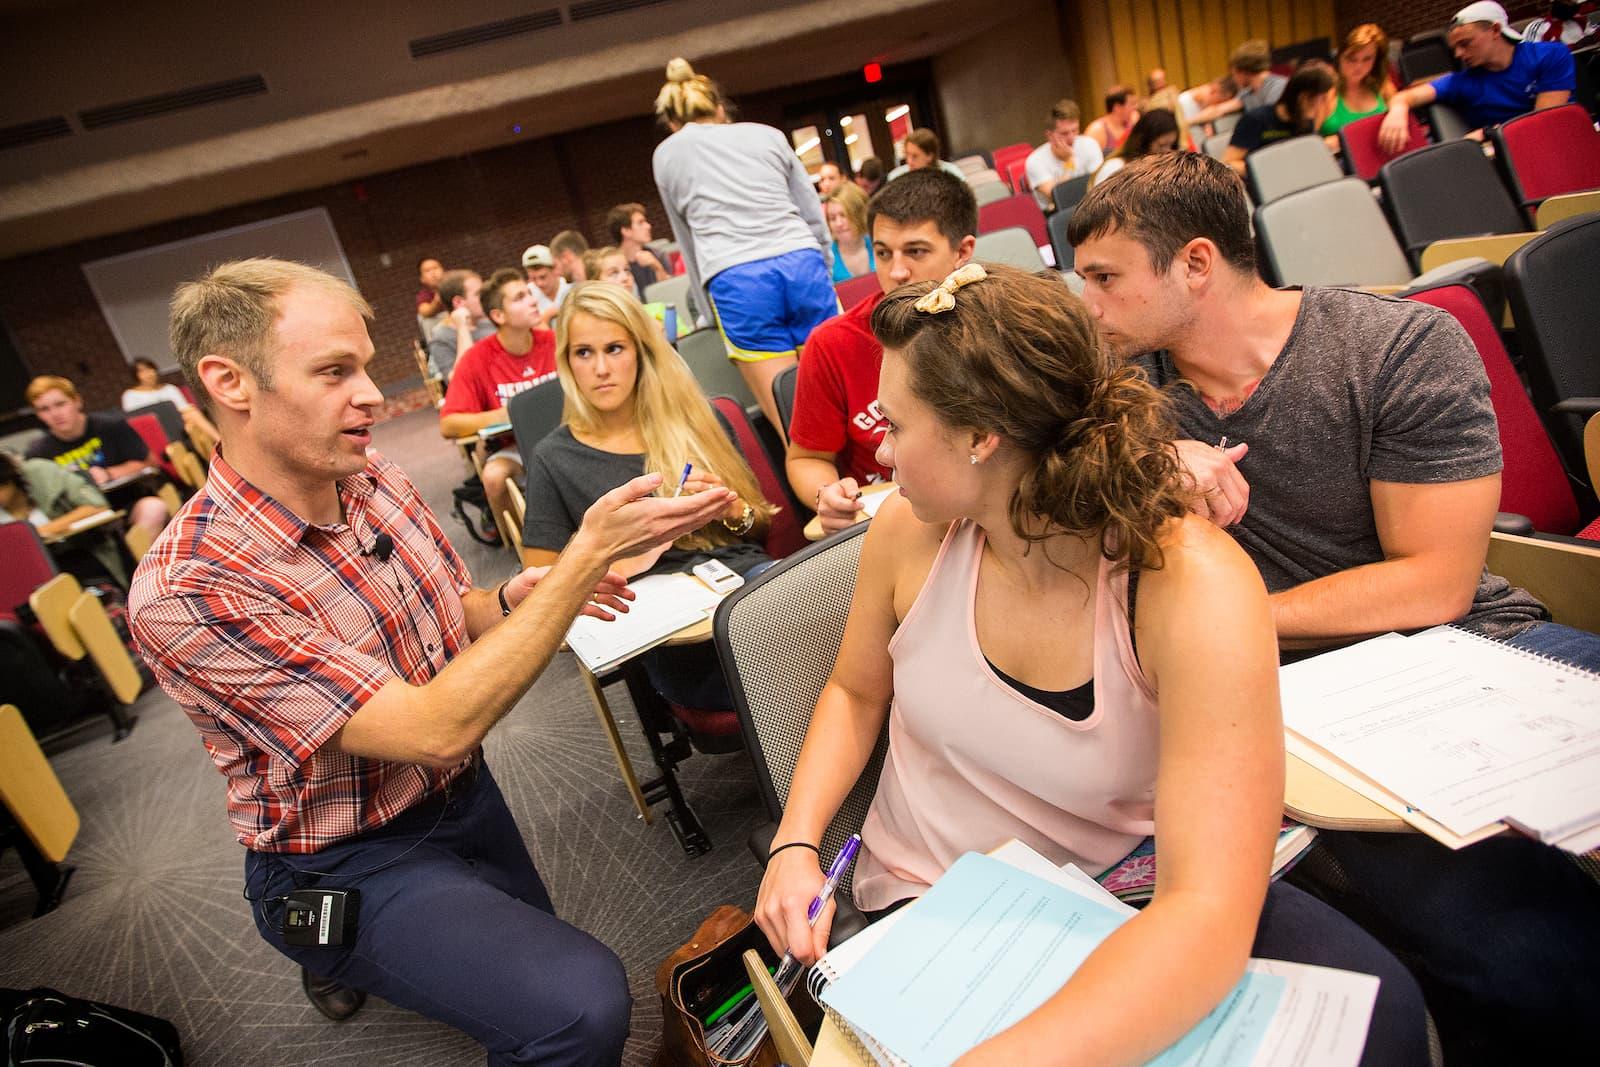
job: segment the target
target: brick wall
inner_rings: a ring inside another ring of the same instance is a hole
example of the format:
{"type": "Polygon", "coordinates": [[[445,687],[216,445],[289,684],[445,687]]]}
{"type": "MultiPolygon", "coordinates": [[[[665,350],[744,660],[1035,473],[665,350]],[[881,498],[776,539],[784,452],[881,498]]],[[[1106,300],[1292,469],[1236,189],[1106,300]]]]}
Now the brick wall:
{"type": "MultiPolygon", "coordinates": [[[[1336,0],[1336,13],[1340,33],[1360,23],[1375,22],[1385,30],[1392,40],[1401,40],[1424,31],[1445,28],[1456,11],[1465,6],[1466,0],[1336,0]]],[[[1542,3],[1511,3],[1503,3],[1511,20],[1516,21],[1539,14],[1547,5],[1542,3]]]]}
{"type": "Polygon", "coordinates": [[[643,202],[658,236],[671,236],[650,172],[650,155],[661,136],[650,118],[640,118],[422,165],[28,255],[0,261],[0,318],[9,325],[29,373],[59,373],[74,379],[93,408],[116,408],[129,377],[128,367],[80,269],[85,262],[318,206],[327,209],[360,288],[376,307],[374,379],[391,392],[414,385],[417,377],[410,347],[415,330],[416,261],[425,255],[439,258],[448,267],[465,266],[487,272],[516,263],[526,245],[545,242],[560,229],[577,228],[593,243],[604,243],[603,215],[615,202],[643,202]]]}

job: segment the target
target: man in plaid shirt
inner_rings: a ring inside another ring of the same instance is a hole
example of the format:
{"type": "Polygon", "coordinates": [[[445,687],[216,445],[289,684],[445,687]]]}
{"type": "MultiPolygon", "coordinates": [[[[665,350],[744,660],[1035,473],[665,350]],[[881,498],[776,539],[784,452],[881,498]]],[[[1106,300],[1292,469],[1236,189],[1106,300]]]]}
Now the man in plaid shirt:
{"type": "Polygon", "coordinates": [[[477,589],[426,505],[401,471],[368,449],[380,393],[365,371],[374,351],[365,324],[372,310],[350,286],[318,270],[275,259],[228,263],[179,288],[172,305],[172,345],[187,378],[211,412],[223,437],[207,486],[187,504],[139,566],[130,597],[130,627],[162,686],[188,713],[228,784],[228,814],[246,851],[245,886],[261,936],[301,965],[307,995],[331,1019],[353,1015],[367,992],[457,1026],[487,1046],[490,1064],[616,1064],[627,1035],[631,1003],[621,962],[603,945],[559,919],[481,752],[481,739],[542,673],[578,611],[606,618],[632,597],[609,563],[700,527],[726,509],[731,496],[720,489],[676,499],[653,496],[660,476],[638,478],[599,499],[555,567],[525,570],[496,589],[477,589]],[[291,890],[319,886],[360,890],[359,920],[352,942],[328,947],[293,947],[283,940],[284,898],[291,890]]]}

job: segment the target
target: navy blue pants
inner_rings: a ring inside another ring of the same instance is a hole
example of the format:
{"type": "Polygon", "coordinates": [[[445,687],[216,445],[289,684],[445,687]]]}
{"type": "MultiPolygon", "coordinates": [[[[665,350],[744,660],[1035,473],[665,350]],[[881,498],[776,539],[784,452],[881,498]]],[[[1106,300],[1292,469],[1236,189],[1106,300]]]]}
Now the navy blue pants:
{"type": "Polygon", "coordinates": [[[620,1062],[632,1008],[625,971],[615,955],[592,937],[556,918],[551,902],[488,766],[480,765],[472,784],[422,803],[387,826],[314,854],[294,855],[247,852],[245,872],[256,924],[264,939],[301,966],[462,1030],[487,1047],[489,1065],[614,1065],[620,1062]],[[309,948],[286,945],[280,935],[283,893],[320,884],[361,890],[359,924],[354,945],[309,948]],[[394,859],[427,834],[427,840],[393,866],[364,876],[353,874],[394,859]],[[305,874],[308,870],[332,872],[331,877],[305,874]]]}

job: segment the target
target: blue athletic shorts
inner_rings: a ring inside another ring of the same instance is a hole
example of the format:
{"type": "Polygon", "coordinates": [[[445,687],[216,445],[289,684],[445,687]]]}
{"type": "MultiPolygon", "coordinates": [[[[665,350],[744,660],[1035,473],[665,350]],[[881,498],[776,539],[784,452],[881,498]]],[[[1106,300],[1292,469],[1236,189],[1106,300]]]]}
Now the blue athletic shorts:
{"type": "Polygon", "coordinates": [[[821,250],[806,249],[725,269],[712,278],[707,286],[719,327],[728,346],[730,360],[753,362],[796,354],[815,326],[839,313],[839,304],[821,250]]]}

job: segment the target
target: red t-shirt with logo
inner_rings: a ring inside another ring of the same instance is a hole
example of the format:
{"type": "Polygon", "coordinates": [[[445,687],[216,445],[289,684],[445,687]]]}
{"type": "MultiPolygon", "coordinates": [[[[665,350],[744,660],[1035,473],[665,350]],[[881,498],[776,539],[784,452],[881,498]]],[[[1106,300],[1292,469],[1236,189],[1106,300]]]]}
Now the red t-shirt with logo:
{"type": "Polygon", "coordinates": [[[890,479],[891,471],[879,465],[874,457],[886,426],[876,404],[883,349],[870,330],[871,315],[883,296],[880,291],[814,329],[805,344],[799,364],[790,437],[798,446],[810,450],[836,454],[839,472],[862,483],[890,479]]]}
{"type": "Polygon", "coordinates": [[[504,407],[511,397],[556,376],[554,332],[536,328],[532,332],[533,344],[527,353],[518,356],[505,349],[496,332],[473,344],[455,364],[440,415],[483,413],[504,407]]]}

